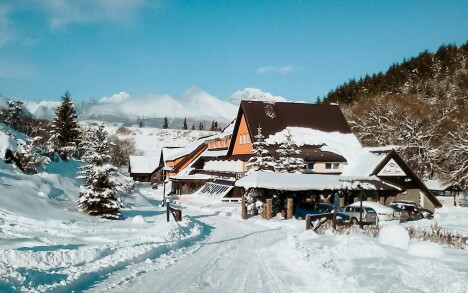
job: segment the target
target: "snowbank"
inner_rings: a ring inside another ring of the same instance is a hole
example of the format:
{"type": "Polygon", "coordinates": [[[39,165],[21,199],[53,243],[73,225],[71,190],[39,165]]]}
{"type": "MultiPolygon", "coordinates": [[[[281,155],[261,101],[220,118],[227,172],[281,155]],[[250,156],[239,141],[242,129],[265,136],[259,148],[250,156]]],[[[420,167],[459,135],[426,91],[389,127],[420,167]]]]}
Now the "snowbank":
{"type": "Polygon", "coordinates": [[[400,248],[405,249],[407,248],[410,240],[409,234],[405,228],[399,225],[387,225],[382,227],[379,233],[378,239],[380,244],[388,245],[400,248]]]}
{"type": "Polygon", "coordinates": [[[414,242],[409,245],[408,250],[408,254],[412,255],[412,256],[428,258],[440,258],[445,256],[445,254],[441,246],[436,243],[432,242],[425,241],[421,241],[419,242],[414,242]]]}

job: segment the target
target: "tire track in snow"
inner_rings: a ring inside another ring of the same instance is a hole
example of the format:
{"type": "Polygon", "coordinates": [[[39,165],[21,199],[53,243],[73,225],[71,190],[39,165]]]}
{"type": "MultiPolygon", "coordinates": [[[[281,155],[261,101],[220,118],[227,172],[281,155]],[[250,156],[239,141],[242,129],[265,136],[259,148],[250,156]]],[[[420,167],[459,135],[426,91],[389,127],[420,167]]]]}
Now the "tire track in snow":
{"type": "MultiPolygon", "coordinates": [[[[288,266],[286,271],[278,273],[286,267],[285,263],[290,261],[272,253],[271,247],[277,247],[278,243],[287,239],[287,231],[278,226],[274,228],[268,228],[219,216],[211,216],[202,220],[206,223],[215,227],[212,234],[204,242],[196,252],[162,271],[148,273],[137,279],[132,283],[122,287],[118,292],[127,292],[131,290],[138,292],[269,292],[283,292],[291,290],[291,280],[302,288],[306,288],[304,280],[297,276],[298,272],[293,266],[288,266]]],[[[273,250],[280,254],[282,253],[274,248],[273,250]]]]}

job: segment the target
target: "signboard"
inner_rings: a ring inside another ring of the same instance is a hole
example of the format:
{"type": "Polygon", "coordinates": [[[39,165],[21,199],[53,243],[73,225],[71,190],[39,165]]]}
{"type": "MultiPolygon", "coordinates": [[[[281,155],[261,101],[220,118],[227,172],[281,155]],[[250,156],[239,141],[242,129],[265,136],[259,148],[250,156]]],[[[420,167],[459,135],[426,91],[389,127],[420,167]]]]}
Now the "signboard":
{"type": "Polygon", "coordinates": [[[378,176],[406,176],[405,172],[399,166],[392,158],[382,169],[377,175],[378,176]]]}

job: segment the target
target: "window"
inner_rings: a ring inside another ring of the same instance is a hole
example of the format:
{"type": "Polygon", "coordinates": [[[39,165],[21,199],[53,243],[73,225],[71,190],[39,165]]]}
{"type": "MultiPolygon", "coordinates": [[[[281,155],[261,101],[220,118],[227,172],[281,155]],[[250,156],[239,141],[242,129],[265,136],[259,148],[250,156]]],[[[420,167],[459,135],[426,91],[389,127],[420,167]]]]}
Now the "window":
{"type": "Polygon", "coordinates": [[[325,169],[330,170],[338,170],[339,168],[339,163],[325,163],[325,169]]]}
{"type": "Polygon", "coordinates": [[[306,169],[311,170],[315,169],[314,168],[315,163],[309,162],[307,162],[306,167],[306,169]]]}

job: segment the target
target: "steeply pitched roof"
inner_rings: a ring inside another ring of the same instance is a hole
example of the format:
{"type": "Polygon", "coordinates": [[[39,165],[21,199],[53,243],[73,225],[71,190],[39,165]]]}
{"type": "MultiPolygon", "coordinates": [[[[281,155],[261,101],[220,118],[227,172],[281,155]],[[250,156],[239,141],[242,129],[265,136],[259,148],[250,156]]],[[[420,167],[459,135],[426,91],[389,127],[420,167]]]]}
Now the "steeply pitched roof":
{"type": "MultiPolygon", "coordinates": [[[[287,127],[301,127],[319,130],[326,132],[330,132],[351,133],[351,130],[343,114],[337,105],[315,104],[280,102],[272,103],[257,101],[242,101],[240,108],[243,110],[249,130],[255,130],[260,126],[262,127],[262,133],[265,137],[278,132],[287,127]]],[[[253,131],[252,134],[257,133],[253,131]]]]}
{"type": "MultiPolygon", "coordinates": [[[[262,134],[266,137],[281,131],[287,127],[300,127],[318,130],[325,132],[339,132],[345,134],[352,133],[350,128],[343,114],[337,105],[315,104],[284,102],[276,102],[276,103],[257,101],[242,101],[240,105],[232,137],[236,137],[242,115],[244,115],[252,140],[259,126],[262,128],[262,134]]],[[[235,139],[233,139],[230,146],[229,155],[232,153],[232,149],[235,139]]]]}
{"type": "Polygon", "coordinates": [[[442,207],[442,205],[436,197],[419,178],[413,171],[400,156],[395,150],[391,150],[387,155],[375,168],[371,175],[377,175],[386,165],[392,158],[399,166],[415,183],[420,190],[423,191],[426,196],[432,203],[436,208],[442,207]]]}

